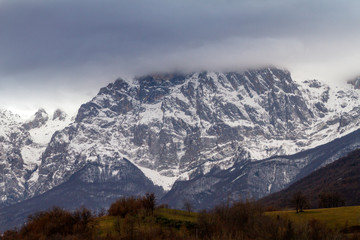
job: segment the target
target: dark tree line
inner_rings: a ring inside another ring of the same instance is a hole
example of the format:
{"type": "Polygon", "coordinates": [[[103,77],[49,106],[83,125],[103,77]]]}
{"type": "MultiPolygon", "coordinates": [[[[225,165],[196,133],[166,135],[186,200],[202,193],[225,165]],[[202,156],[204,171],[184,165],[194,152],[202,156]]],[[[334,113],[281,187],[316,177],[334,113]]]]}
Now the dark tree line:
{"type": "Polygon", "coordinates": [[[339,193],[335,192],[324,192],[320,194],[319,195],[319,207],[322,208],[327,208],[340,207],[345,205],[345,203],[339,193]]]}
{"type": "MultiPolygon", "coordinates": [[[[67,211],[57,207],[45,212],[40,212],[30,216],[26,224],[18,230],[8,230],[1,236],[0,240],[80,240],[84,239],[91,240],[114,240],[119,239],[128,240],[157,239],[194,240],[198,239],[207,240],[215,240],[219,239],[228,240],[238,239],[245,240],[265,240],[269,239],[286,240],[359,240],[360,235],[353,234],[350,238],[338,230],[328,228],[325,223],[316,220],[300,223],[291,221],[289,217],[278,215],[270,215],[264,212],[264,206],[256,202],[249,201],[221,204],[208,211],[202,211],[196,214],[191,212],[185,214],[180,211],[156,207],[155,195],[149,193],[142,197],[123,197],[112,204],[108,210],[107,216],[96,216],[84,207],[72,212],[67,211]],[[191,221],[168,218],[166,214],[171,215],[171,212],[178,212],[177,218],[194,216],[191,221]],[[101,224],[108,224],[110,220],[110,228],[106,234],[100,234],[101,224]]],[[[306,197],[299,191],[293,198],[297,211],[302,211],[306,206],[306,197]]]]}
{"type": "Polygon", "coordinates": [[[95,217],[91,211],[85,208],[81,208],[73,212],[66,211],[58,207],[51,208],[51,210],[37,213],[29,216],[26,224],[19,230],[12,230],[6,231],[0,239],[3,240],[14,240],[18,239],[27,240],[33,240],[44,239],[48,240],[73,239],[92,239],[93,233],[96,226],[95,217]]]}
{"type": "MultiPolygon", "coordinates": [[[[339,193],[335,192],[323,192],[319,194],[319,208],[327,208],[340,207],[345,205],[345,203],[339,193]]],[[[306,196],[300,191],[299,191],[294,194],[293,193],[292,202],[296,210],[296,213],[303,212],[305,208],[309,208],[309,202],[307,196],[306,196]]]]}

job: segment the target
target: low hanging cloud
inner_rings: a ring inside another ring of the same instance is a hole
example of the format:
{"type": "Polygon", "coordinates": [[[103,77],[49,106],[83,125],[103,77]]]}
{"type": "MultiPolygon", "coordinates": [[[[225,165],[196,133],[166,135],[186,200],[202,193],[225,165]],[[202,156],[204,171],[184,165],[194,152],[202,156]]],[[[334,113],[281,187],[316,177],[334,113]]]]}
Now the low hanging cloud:
{"type": "Polygon", "coordinates": [[[49,108],[62,107],[75,109],[83,102],[88,100],[104,85],[123,75],[137,75],[159,71],[236,70],[267,65],[273,65],[289,69],[295,78],[317,78],[331,82],[342,81],[360,73],[357,64],[360,60],[359,29],[360,16],[357,11],[360,6],[360,2],[356,1],[322,0],[318,1],[260,0],[234,1],[194,0],[126,0],[122,1],[70,0],[54,0],[50,1],[36,0],[0,0],[0,106],[32,111],[46,101],[49,108]]]}

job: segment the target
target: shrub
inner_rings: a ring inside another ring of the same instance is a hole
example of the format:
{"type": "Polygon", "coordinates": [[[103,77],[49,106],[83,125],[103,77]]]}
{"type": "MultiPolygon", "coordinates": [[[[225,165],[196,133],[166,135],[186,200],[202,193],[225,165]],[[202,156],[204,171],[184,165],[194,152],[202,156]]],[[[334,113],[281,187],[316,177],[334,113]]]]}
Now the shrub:
{"type": "Polygon", "coordinates": [[[60,239],[91,239],[94,222],[94,218],[91,212],[85,208],[82,208],[72,213],[58,207],[54,207],[50,210],[37,213],[29,216],[26,224],[18,231],[14,230],[5,232],[1,239],[21,239],[28,240],[47,239],[51,240],[60,239]]]}
{"type": "Polygon", "coordinates": [[[154,211],[156,204],[155,196],[154,193],[148,193],[143,197],[138,198],[132,197],[123,197],[118,200],[112,204],[111,205],[108,211],[108,215],[113,216],[119,216],[123,218],[130,214],[131,215],[137,215],[140,211],[140,210],[144,209],[147,215],[152,215],[154,211]]]}
{"type": "Polygon", "coordinates": [[[128,198],[122,197],[111,205],[108,211],[108,214],[111,216],[121,216],[123,219],[126,215],[130,214],[133,215],[137,214],[142,207],[142,200],[134,197],[130,197],[128,198]]]}

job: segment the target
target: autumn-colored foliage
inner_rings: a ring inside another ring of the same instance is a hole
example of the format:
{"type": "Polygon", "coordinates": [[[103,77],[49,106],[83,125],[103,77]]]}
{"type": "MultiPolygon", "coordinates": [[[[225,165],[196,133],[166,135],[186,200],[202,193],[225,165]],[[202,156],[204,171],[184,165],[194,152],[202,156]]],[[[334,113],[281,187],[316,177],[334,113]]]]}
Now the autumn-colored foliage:
{"type": "Polygon", "coordinates": [[[81,208],[71,213],[60,208],[55,207],[50,210],[45,212],[40,212],[29,216],[26,224],[18,231],[6,231],[1,240],[10,239],[36,240],[43,239],[51,240],[64,239],[91,239],[95,223],[93,214],[87,208],[81,208]]]}
{"type": "Polygon", "coordinates": [[[147,193],[145,196],[137,198],[133,197],[127,197],[129,198],[123,197],[121,198],[112,204],[111,205],[107,213],[111,216],[120,216],[123,218],[127,215],[136,215],[140,212],[139,211],[143,210],[145,211],[147,215],[152,215],[156,204],[155,197],[154,193],[147,193]]]}

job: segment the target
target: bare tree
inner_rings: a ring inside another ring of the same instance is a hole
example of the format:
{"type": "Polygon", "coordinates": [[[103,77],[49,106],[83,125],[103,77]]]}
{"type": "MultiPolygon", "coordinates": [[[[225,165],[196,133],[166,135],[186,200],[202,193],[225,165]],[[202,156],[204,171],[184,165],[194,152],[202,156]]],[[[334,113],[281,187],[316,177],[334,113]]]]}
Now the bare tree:
{"type": "Polygon", "coordinates": [[[308,201],[306,197],[305,197],[301,191],[299,191],[295,193],[292,198],[292,202],[295,206],[296,210],[296,214],[297,213],[305,211],[303,209],[309,206],[308,201]]]}

